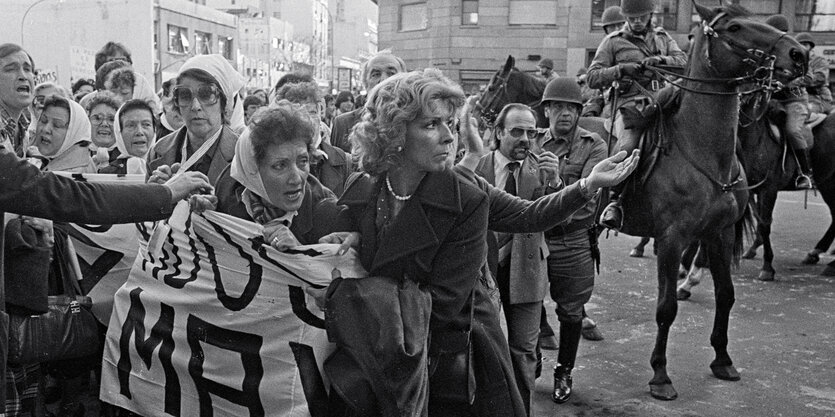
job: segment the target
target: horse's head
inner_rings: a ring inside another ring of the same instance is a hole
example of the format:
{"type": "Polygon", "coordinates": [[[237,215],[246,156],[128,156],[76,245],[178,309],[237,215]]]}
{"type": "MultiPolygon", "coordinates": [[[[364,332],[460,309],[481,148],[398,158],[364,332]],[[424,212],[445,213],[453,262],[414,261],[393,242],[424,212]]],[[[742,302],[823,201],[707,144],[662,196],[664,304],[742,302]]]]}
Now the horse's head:
{"type": "Polygon", "coordinates": [[[509,95],[511,92],[508,86],[515,64],[515,60],[513,56],[509,55],[505,64],[492,77],[486,89],[480,96],[473,111],[473,116],[478,119],[484,124],[492,125],[498,113],[506,104],[511,102],[509,95]]]}
{"type": "Polygon", "coordinates": [[[740,6],[734,5],[712,9],[694,3],[697,10],[703,21],[702,30],[696,35],[690,57],[691,65],[691,76],[698,76],[700,71],[702,76],[717,78],[735,78],[744,77],[751,81],[770,82],[773,76],[777,81],[786,82],[806,73],[808,54],[800,44],[785,33],[765,24],[750,19],[750,13],[740,6]]]}

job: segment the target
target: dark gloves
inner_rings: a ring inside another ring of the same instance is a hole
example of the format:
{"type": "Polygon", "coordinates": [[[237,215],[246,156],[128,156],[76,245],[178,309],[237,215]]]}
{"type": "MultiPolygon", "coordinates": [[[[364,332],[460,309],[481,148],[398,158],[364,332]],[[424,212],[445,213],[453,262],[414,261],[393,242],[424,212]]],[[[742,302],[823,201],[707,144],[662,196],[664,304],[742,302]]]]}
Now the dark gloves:
{"type": "Polygon", "coordinates": [[[644,58],[642,61],[642,65],[647,66],[657,66],[664,63],[662,56],[649,56],[651,57],[644,58]]]}
{"type": "Polygon", "coordinates": [[[620,77],[634,77],[639,74],[642,70],[642,64],[632,62],[634,63],[627,63],[619,64],[619,71],[620,77]]]}

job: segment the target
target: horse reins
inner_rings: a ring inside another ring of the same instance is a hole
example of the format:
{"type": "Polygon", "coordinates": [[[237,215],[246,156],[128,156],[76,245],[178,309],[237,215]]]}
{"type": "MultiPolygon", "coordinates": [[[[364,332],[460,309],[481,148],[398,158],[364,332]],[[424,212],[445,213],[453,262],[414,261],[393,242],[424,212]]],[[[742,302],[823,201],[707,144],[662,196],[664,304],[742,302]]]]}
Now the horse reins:
{"type": "Polygon", "coordinates": [[[772,92],[781,89],[783,84],[773,79],[774,65],[776,58],[773,52],[777,44],[787,34],[783,33],[772,43],[768,52],[752,46],[743,44],[724,34],[717,33],[714,27],[722,17],[726,16],[726,12],[721,12],[705,25],[703,31],[707,44],[707,57],[708,67],[713,67],[710,55],[710,42],[713,37],[720,40],[730,47],[733,53],[743,58],[743,62],[755,69],[749,74],[741,77],[725,78],[699,78],[679,74],[661,67],[649,65],[644,67],[660,76],[671,76],[683,80],[706,84],[721,84],[736,86],[751,83],[757,83],[756,87],[747,91],[720,92],[702,90],[686,86],[682,83],[671,80],[667,80],[673,85],[686,91],[698,94],[715,95],[727,95],[750,94],[757,92],[766,91],[769,96],[772,92]]]}

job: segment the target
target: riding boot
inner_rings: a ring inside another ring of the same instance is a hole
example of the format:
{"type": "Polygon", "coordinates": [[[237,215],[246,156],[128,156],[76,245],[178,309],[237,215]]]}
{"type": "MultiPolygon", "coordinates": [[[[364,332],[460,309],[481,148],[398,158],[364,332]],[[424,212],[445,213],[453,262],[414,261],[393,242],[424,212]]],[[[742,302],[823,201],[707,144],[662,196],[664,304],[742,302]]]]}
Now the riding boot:
{"type": "Polygon", "coordinates": [[[812,172],[809,153],[808,149],[803,149],[796,152],[800,170],[800,173],[796,180],[796,188],[801,189],[809,189],[813,188],[812,177],[812,172]]]}
{"type": "Polygon", "coordinates": [[[618,230],[622,227],[623,217],[623,210],[619,200],[622,190],[622,183],[621,183],[611,189],[610,194],[610,202],[603,211],[600,218],[600,225],[607,228],[618,230]]]}
{"type": "Polygon", "coordinates": [[[573,381],[571,375],[579,345],[582,331],[582,321],[578,322],[566,322],[560,321],[560,334],[558,358],[558,364],[555,368],[554,373],[554,389],[552,395],[552,400],[557,403],[565,403],[569,398],[572,392],[573,381]]]}

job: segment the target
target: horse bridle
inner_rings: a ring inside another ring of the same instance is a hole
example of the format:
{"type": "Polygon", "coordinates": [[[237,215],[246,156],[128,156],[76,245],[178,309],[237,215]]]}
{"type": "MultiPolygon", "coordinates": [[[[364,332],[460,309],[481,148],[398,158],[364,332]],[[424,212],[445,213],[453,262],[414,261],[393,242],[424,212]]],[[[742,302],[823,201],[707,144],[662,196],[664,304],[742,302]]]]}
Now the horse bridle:
{"type": "Polygon", "coordinates": [[[771,43],[771,47],[767,52],[752,45],[747,45],[723,33],[719,33],[714,29],[720,19],[726,16],[726,12],[720,12],[709,22],[704,25],[703,30],[707,44],[707,61],[709,69],[714,66],[710,55],[711,48],[710,41],[714,39],[724,42],[735,55],[742,57],[742,62],[753,69],[750,73],[741,77],[723,78],[700,78],[677,74],[660,67],[650,66],[646,68],[661,75],[672,76],[684,80],[707,84],[723,84],[734,86],[754,83],[755,87],[746,91],[721,92],[713,91],[707,91],[685,86],[682,82],[670,81],[675,86],[689,92],[710,95],[728,95],[747,94],[764,91],[769,94],[780,89],[784,86],[773,78],[776,57],[773,52],[777,44],[786,34],[782,33],[771,43]]]}
{"type": "MultiPolygon", "coordinates": [[[[508,103],[510,100],[507,91],[507,84],[513,69],[511,69],[503,76],[497,76],[496,79],[499,83],[498,90],[491,98],[489,102],[485,105],[481,103],[483,96],[480,96],[474,107],[481,112],[480,117],[485,126],[492,128],[499,111],[497,104],[501,103],[500,99],[505,98],[508,103]]],[[[528,103],[524,103],[529,107],[533,107],[539,104],[539,100],[528,103]]]]}

